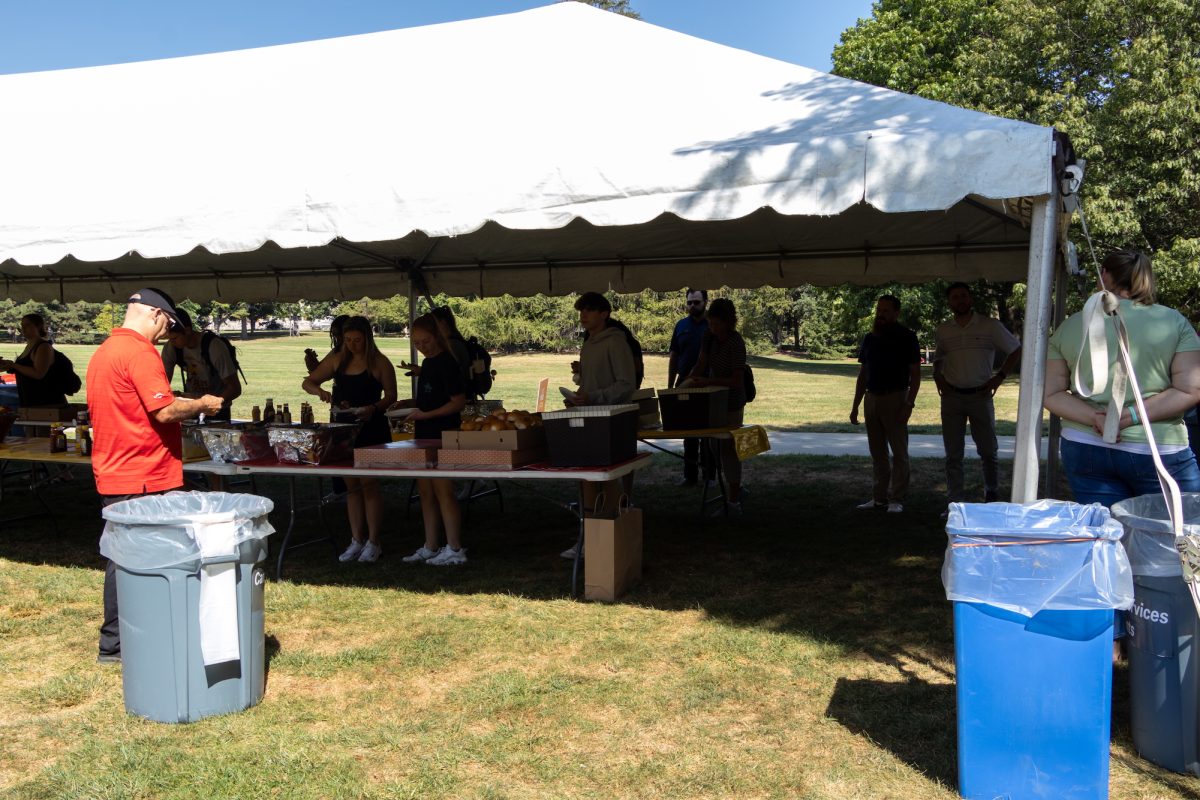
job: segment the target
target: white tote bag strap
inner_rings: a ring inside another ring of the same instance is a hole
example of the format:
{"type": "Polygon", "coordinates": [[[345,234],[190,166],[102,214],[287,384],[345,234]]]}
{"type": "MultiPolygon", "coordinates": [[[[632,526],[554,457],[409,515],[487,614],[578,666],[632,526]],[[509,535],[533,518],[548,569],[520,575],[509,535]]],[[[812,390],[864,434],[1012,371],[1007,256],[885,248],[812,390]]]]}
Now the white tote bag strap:
{"type": "MultiPolygon", "coordinates": [[[[1118,314],[1119,298],[1108,292],[1097,292],[1088,299],[1083,310],[1084,335],[1081,342],[1073,377],[1073,391],[1078,397],[1089,398],[1104,391],[1108,387],[1109,373],[1109,359],[1106,330],[1108,318],[1118,319],[1118,330],[1123,330],[1118,314]],[[1086,356],[1090,364],[1090,382],[1084,385],[1084,370],[1079,368],[1086,356]]],[[[1118,437],[1120,420],[1128,388],[1128,369],[1125,359],[1119,359],[1113,369],[1112,384],[1103,437],[1106,442],[1115,443],[1118,437]]]]}

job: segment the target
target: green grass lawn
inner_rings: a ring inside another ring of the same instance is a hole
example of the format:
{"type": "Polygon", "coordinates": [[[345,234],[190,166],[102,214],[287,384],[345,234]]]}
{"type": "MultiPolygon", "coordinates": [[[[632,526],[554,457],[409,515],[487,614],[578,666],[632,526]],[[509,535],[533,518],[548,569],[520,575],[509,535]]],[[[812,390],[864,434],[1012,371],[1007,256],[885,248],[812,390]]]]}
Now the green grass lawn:
{"type": "MultiPolygon", "coordinates": [[[[568,597],[569,564],[556,554],[572,541],[573,518],[531,493],[506,488],[503,514],[494,496],[471,506],[465,530],[471,563],[447,570],[399,562],[421,539],[417,515],[406,517],[407,482],[388,481],[385,556],[377,565],[337,565],[328,547],[312,547],[290,556],[285,581],[265,586],[269,668],[265,700],[253,709],[188,725],[165,725],[128,717],[122,708],[121,667],[94,664],[101,603],[98,503],[88,477],[48,489],[63,533],[55,535],[44,519],[0,524],[0,781],[0,795],[17,800],[96,798],[829,798],[956,798],[954,663],[950,609],[938,580],[945,540],[937,515],[942,502],[941,461],[918,458],[907,512],[898,518],[851,510],[870,491],[867,459],[776,456],[748,460],[746,515],[730,521],[698,518],[695,492],[674,487],[679,461],[660,455],[638,481],[638,501],[645,512],[645,580],[618,605],[579,603],[568,597]]],[[[1200,781],[1160,771],[1137,757],[1130,742],[1126,668],[1117,667],[1110,786],[1112,798],[1196,798],[1200,781]]],[[[3,494],[5,515],[34,511],[32,500],[14,489],[3,494]]],[[[258,491],[279,500],[287,495],[283,482],[264,480],[258,491]]],[[[337,540],[345,541],[345,520],[333,509],[337,540]]],[[[316,534],[317,522],[306,514],[302,531],[316,534]]],[[[552,495],[566,501],[573,493],[564,486],[552,495]]]]}
{"type": "MultiPolygon", "coordinates": [[[[746,420],[772,429],[817,432],[863,431],[848,422],[858,365],[852,361],[812,361],[777,355],[751,358],[758,390],[757,398],[747,409],[746,420]]],[[[302,401],[318,402],[301,391],[300,384],[304,377],[303,348],[311,347],[323,355],[328,349],[328,334],[312,333],[298,337],[265,336],[237,342],[238,356],[248,379],[233,409],[235,417],[249,419],[252,405],[263,405],[266,397],[274,398],[275,404],[290,403],[296,411],[302,401]]],[[[570,364],[576,354],[527,353],[495,356],[492,363],[497,375],[491,397],[504,400],[507,407],[533,409],[539,380],[550,379],[549,405],[560,403],[557,386],[570,386],[570,364]]],[[[922,388],[909,432],[935,434],[940,432],[938,405],[930,367],[924,367],[922,388]]],[[[1003,435],[1014,435],[1018,389],[1015,377],[1004,385],[995,399],[998,432],[1003,435]]],[[[666,386],[667,358],[647,353],[645,386],[666,386]]],[[[409,359],[408,339],[379,338],[379,347],[396,364],[409,359]]],[[[95,346],[63,345],[82,377],[95,346]]],[[[408,380],[399,374],[401,398],[409,394],[408,380]]]]}

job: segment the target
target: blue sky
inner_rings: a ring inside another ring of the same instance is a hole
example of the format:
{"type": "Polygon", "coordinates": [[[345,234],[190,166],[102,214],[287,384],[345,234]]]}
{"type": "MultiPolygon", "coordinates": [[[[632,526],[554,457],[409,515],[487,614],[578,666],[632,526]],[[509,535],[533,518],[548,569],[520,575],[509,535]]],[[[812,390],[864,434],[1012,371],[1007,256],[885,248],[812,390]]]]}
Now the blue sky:
{"type": "MultiPolygon", "coordinates": [[[[107,0],[0,0],[0,74],[145,60],[311,40],[513,12],[548,4],[552,0],[107,0]]],[[[871,0],[632,0],[632,7],[649,23],[827,72],[830,54],[842,31],[870,13],[871,0]]]]}

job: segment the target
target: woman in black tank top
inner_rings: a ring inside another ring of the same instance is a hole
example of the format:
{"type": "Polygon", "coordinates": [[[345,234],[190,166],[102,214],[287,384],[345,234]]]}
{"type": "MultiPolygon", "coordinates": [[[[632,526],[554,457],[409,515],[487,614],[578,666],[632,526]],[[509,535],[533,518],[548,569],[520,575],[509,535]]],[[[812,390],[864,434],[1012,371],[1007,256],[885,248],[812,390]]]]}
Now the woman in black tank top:
{"type": "Polygon", "coordinates": [[[21,330],[27,342],[26,348],[13,362],[0,358],[0,368],[16,374],[19,403],[21,407],[64,405],[67,401],[63,390],[49,373],[57,355],[47,338],[44,318],[38,314],[27,314],[21,318],[21,330]]]}
{"type": "MultiPolygon", "coordinates": [[[[396,372],[390,361],[376,349],[369,321],[359,315],[349,319],[343,327],[342,348],[340,358],[326,358],[301,384],[305,391],[333,404],[334,408],[350,413],[363,424],[354,445],[355,447],[390,442],[390,430],[384,413],[396,400],[396,372]],[[321,388],[321,384],[333,378],[333,393],[321,388]]],[[[383,503],[376,478],[347,478],[347,508],[353,541],[338,559],[343,562],[354,560],[368,562],[377,560],[382,551],[379,539],[383,521],[383,503]]]]}

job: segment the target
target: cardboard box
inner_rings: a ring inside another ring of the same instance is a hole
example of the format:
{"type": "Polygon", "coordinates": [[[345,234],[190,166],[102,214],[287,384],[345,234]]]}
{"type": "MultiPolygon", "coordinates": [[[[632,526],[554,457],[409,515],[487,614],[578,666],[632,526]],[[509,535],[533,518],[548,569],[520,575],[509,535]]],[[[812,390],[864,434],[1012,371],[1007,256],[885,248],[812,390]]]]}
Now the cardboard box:
{"type": "Polygon", "coordinates": [[[548,412],[543,415],[550,466],[559,467],[581,467],[604,466],[623,462],[633,458],[637,452],[638,407],[635,403],[615,406],[584,406],[562,411],[548,412]]]}
{"type": "Polygon", "coordinates": [[[648,388],[635,391],[630,400],[639,406],[639,418],[638,427],[642,430],[658,428],[661,424],[659,410],[659,403],[655,395],[655,388],[648,388]]]}
{"type": "Polygon", "coordinates": [[[182,425],[182,460],[188,462],[205,460],[209,459],[209,452],[195,424],[186,424],[182,425]]]}
{"type": "Polygon", "coordinates": [[[73,421],[79,411],[87,408],[86,404],[70,403],[60,406],[24,406],[19,409],[21,418],[32,421],[49,421],[53,422],[64,421],[73,421]]]}
{"type": "Polygon", "coordinates": [[[615,519],[590,518],[585,521],[584,578],[584,599],[613,602],[641,580],[643,541],[641,508],[630,508],[615,519]]]}
{"type": "Polygon", "coordinates": [[[729,389],[725,387],[694,387],[661,390],[658,395],[660,405],[663,430],[671,431],[680,430],[695,430],[725,427],[728,423],[728,407],[729,389]]]}
{"type": "Polygon", "coordinates": [[[543,447],[523,450],[483,450],[443,449],[438,452],[438,465],[444,468],[511,470],[533,463],[545,461],[547,450],[543,447]]]}
{"type": "Polygon", "coordinates": [[[444,431],[442,435],[441,448],[448,450],[529,450],[545,447],[546,435],[544,428],[538,427],[521,430],[487,431],[444,431]]]}
{"type": "Polygon", "coordinates": [[[439,440],[408,440],[355,448],[354,453],[354,467],[417,468],[430,468],[437,467],[439,440]]]}

